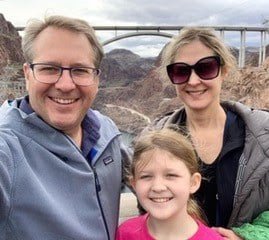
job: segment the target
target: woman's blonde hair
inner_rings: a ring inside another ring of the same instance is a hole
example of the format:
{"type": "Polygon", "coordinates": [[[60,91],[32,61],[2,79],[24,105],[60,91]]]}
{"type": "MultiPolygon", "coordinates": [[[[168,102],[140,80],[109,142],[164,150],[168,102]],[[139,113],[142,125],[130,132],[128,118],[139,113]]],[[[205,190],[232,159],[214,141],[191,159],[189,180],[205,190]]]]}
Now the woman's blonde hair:
{"type": "Polygon", "coordinates": [[[96,68],[99,68],[104,55],[102,46],[99,42],[95,34],[94,30],[86,21],[74,18],[67,17],[63,16],[58,16],[57,15],[53,16],[45,17],[44,21],[39,20],[37,19],[33,19],[29,21],[25,29],[24,34],[22,41],[22,48],[24,55],[25,60],[31,64],[35,56],[34,49],[34,42],[37,37],[42,31],[48,27],[53,27],[68,30],[79,34],[84,34],[87,38],[93,50],[94,54],[94,64],[96,68]]]}
{"type": "MultiPolygon", "coordinates": [[[[193,147],[191,143],[187,138],[187,137],[180,133],[178,129],[174,126],[170,126],[159,130],[153,130],[143,133],[136,141],[134,145],[134,151],[133,160],[130,167],[130,179],[135,179],[136,170],[148,164],[151,159],[147,159],[141,158],[141,155],[146,152],[157,148],[158,149],[164,150],[170,153],[182,161],[187,167],[191,175],[195,173],[199,172],[199,167],[196,154],[193,147]]],[[[187,211],[191,215],[197,219],[203,220],[201,211],[197,203],[191,197],[188,202],[187,211]]]]}
{"type": "Polygon", "coordinates": [[[178,50],[185,45],[190,43],[196,40],[198,40],[214,52],[214,54],[220,57],[222,65],[221,66],[223,73],[227,73],[234,69],[236,65],[236,60],[232,53],[231,49],[228,47],[220,36],[218,36],[214,30],[210,28],[194,27],[185,27],[181,29],[178,35],[173,37],[169,43],[164,49],[162,53],[161,68],[161,74],[164,78],[168,78],[166,70],[166,66],[175,62],[175,59],[178,53],[178,50]]]}

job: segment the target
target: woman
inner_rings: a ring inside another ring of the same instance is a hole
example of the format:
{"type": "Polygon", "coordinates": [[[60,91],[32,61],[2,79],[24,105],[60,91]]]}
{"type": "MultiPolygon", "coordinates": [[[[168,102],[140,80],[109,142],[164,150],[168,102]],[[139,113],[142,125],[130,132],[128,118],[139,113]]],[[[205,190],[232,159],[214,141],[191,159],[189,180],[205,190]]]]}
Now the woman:
{"type": "MultiPolygon", "coordinates": [[[[238,227],[245,223],[250,223],[261,213],[269,209],[269,113],[265,111],[254,110],[238,102],[221,102],[220,98],[222,83],[235,65],[235,60],[230,50],[224,43],[222,39],[216,35],[214,31],[210,29],[189,27],[181,30],[179,35],[174,38],[164,50],[162,58],[161,70],[175,85],[177,94],[185,106],[155,121],[150,128],[162,128],[167,125],[176,124],[184,127],[190,137],[200,161],[201,170],[203,178],[202,184],[196,196],[207,217],[209,225],[219,227],[218,231],[228,239],[241,239],[232,231],[224,228],[238,227]]],[[[240,236],[244,237],[241,231],[240,236]]]]}

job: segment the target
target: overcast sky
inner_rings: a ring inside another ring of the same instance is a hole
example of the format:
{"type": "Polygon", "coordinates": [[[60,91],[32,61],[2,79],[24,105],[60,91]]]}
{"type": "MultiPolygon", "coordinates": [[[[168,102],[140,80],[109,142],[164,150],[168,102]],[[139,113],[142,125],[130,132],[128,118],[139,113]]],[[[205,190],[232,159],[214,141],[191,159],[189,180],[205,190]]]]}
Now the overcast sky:
{"type": "MultiPolygon", "coordinates": [[[[81,18],[87,21],[94,26],[108,25],[111,26],[123,25],[132,26],[164,26],[168,25],[178,26],[186,25],[207,26],[258,26],[262,27],[267,26],[263,23],[269,19],[269,0],[225,0],[221,1],[213,0],[154,0],[150,1],[142,0],[48,0],[29,0],[25,1],[17,0],[0,0],[0,13],[3,13],[6,20],[10,21],[15,26],[25,26],[29,18],[42,18],[46,15],[52,15],[57,14],[81,18]]],[[[106,46],[104,51],[109,51],[115,48],[126,48],[142,56],[151,56],[158,55],[160,50],[169,39],[168,38],[152,36],[141,36],[121,40],[106,46]]],[[[254,46],[260,43],[260,34],[254,33],[247,34],[247,44],[254,46]]],[[[235,45],[239,43],[239,32],[238,34],[226,35],[227,42],[233,42],[235,45]]],[[[106,33],[97,32],[98,37],[102,41],[108,40],[113,36],[114,32],[106,33]]]]}

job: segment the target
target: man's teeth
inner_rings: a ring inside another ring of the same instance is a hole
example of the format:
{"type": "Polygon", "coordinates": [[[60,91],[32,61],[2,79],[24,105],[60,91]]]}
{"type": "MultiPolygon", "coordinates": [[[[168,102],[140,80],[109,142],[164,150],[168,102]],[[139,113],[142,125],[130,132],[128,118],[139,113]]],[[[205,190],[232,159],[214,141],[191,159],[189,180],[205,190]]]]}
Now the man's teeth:
{"type": "Polygon", "coordinates": [[[52,98],[52,100],[58,103],[63,104],[70,104],[76,101],[76,99],[66,99],[56,98],[52,98]]]}

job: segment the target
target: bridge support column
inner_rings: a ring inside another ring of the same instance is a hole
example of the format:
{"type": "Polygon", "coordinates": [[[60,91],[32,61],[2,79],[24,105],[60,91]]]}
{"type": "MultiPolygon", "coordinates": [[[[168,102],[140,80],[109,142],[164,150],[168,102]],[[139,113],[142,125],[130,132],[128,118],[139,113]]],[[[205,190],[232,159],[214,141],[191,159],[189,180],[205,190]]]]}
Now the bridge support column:
{"type": "Polygon", "coordinates": [[[239,67],[242,68],[245,66],[245,50],[246,36],[246,32],[247,31],[243,30],[241,31],[240,32],[240,42],[239,57],[239,67]]]}

